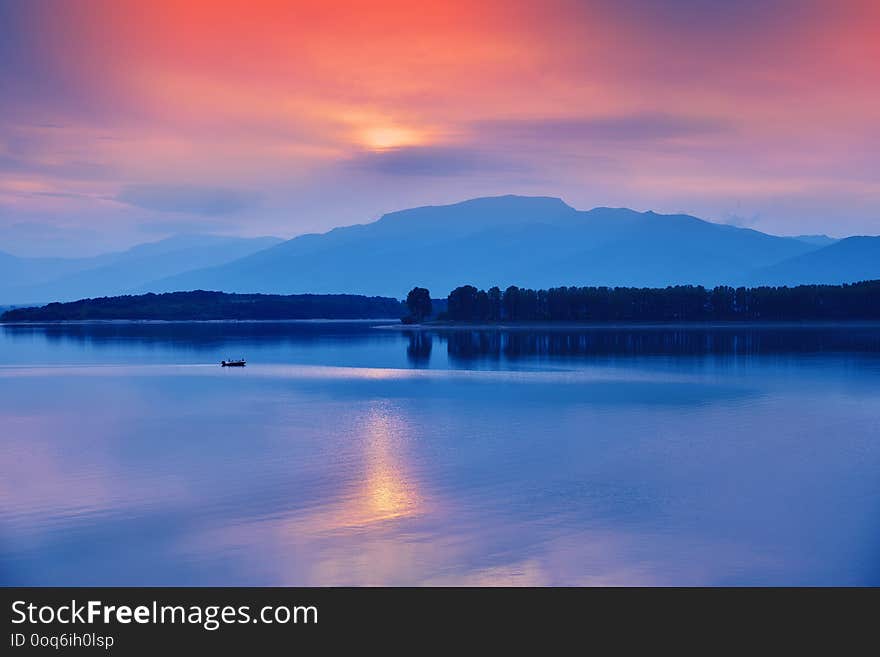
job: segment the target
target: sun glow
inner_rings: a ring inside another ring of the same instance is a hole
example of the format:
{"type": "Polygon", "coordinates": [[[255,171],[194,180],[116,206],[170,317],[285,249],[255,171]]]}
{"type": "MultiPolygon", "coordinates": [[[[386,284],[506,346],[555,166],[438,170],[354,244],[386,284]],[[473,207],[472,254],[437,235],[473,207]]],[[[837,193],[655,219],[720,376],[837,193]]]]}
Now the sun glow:
{"type": "Polygon", "coordinates": [[[361,132],[360,139],[366,147],[375,150],[383,150],[402,147],[419,145],[426,141],[426,136],[424,132],[415,129],[389,125],[369,127],[361,132]]]}

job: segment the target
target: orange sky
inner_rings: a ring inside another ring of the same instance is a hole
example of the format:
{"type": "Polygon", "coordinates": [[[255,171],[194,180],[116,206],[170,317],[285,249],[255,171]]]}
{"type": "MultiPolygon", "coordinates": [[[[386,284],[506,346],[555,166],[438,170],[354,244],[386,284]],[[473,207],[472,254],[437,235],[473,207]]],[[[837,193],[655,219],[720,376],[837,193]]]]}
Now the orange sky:
{"type": "Polygon", "coordinates": [[[487,194],[536,193],[561,196],[577,207],[620,205],[662,211],[681,211],[779,233],[880,233],[880,3],[869,0],[812,3],[806,0],[529,2],[285,2],[38,0],[0,3],[0,250],[38,250],[47,230],[70,243],[113,246],[184,231],[291,235],[374,218],[384,211],[487,194]]]}

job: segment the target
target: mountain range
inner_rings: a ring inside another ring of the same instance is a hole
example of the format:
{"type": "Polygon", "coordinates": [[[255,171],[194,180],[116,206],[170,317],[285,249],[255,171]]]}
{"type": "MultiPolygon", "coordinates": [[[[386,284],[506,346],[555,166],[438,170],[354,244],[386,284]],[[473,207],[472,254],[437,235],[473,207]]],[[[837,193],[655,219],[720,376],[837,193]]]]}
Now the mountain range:
{"type": "Polygon", "coordinates": [[[259,291],[278,293],[327,293],[342,292],[401,296],[415,284],[429,288],[435,296],[444,296],[459,284],[544,287],[563,285],[664,286],[671,284],[738,285],[847,282],[880,277],[880,237],[864,237],[835,240],[824,236],[778,237],[754,230],[709,222],[684,214],[666,215],[620,208],[600,208],[578,211],[557,198],[507,196],[475,199],[451,205],[422,207],[390,213],[372,223],[335,229],[327,233],[301,236],[225,265],[180,274],[151,284],[153,292],[204,288],[234,292],[259,291]],[[833,258],[835,251],[846,251],[845,257],[833,258]]]}
{"type": "Polygon", "coordinates": [[[338,228],[322,234],[307,234],[285,241],[274,238],[243,239],[208,236],[180,237],[134,248],[124,253],[90,259],[87,265],[47,259],[31,260],[0,256],[0,302],[64,300],[86,296],[202,289],[241,293],[318,294],[345,293],[402,297],[414,285],[428,287],[434,296],[443,297],[457,285],[549,287],[563,285],[595,285],[661,287],[674,284],[730,285],[835,284],[880,278],[880,237],[853,237],[837,240],[824,236],[779,237],[750,229],[709,222],[686,214],[667,214],[601,207],[582,212],[552,197],[505,196],[474,199],[450,205],[421,207],[389,213],[374,222],[338,228]]]}
{"type": "Polygon", "coordinates": [[[232,261],[270,247],[284,241],[274,237],[245,238],[208,235],[179,235],[155,242],[138,245],[125,251],[86,258],[21,258],[0,251],[0,303],[11,304],[52,301],[65,301],[94,296],[105,296],[128,293],[133,289],[146,285],[157,279],[195,269],[213,266],[232,261]]]}

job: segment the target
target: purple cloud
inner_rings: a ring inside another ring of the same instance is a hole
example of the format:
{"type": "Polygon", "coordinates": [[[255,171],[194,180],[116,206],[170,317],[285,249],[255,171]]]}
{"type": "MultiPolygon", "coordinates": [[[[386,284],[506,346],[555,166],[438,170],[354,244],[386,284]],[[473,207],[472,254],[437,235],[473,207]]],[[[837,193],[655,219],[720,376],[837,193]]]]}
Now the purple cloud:
{"type": "Polygon", "coordinates": [[[508,119],[482,121],[475,124],[476,131],[481,134],[503,139],[515,139],[561,141],[581,140],[588,141],[621,142],[641,141],[650,142],[692,136],[728,133],[735,129],[728,121],[704,117],[690,117],[659,113],[645,113],[632,115],[589,118],[568,118],[508,119]]]}
{"type": "Polygon", "coordinates": [[[254,193],[229,188],[182,185],[148,184],[132,184],[124,187],[115,199],[124,203],[144,209],[162,212],[171,212],[211,216],[235,213],[253,207],[258,203],[259,197],[254,193]]]}
{"type": "Polygon", "coordinates": [[[354,168],[380,174],[412,176],[447,177],[482,172],[515,171],[519,168],[511,162],[489,153],[473,149],[443,146],[415,146],[394,148],[377,151],[366,151],[349,160],[348,165],[354,168]]]}

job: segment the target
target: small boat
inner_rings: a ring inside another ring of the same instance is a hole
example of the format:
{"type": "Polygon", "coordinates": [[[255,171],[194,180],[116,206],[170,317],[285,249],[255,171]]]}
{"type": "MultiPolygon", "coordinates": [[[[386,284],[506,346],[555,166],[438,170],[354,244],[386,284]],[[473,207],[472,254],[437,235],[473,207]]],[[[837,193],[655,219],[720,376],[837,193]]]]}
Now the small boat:
{"type": "Polygon", "coordinates": [[[238,360],[225,360],[221,361],[221,367],[243,367],[246,365],[246,361],[243,358],[238,360]]]}

